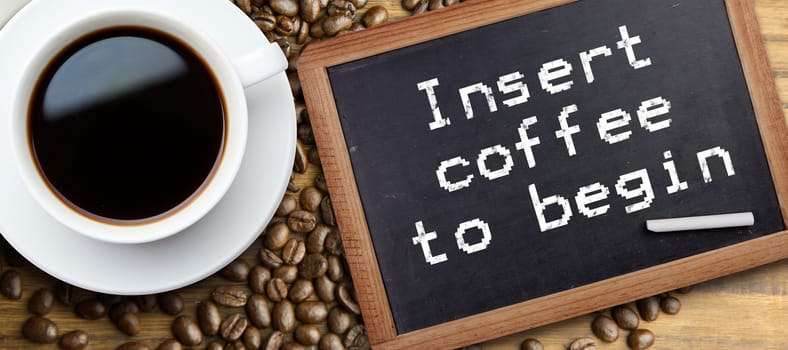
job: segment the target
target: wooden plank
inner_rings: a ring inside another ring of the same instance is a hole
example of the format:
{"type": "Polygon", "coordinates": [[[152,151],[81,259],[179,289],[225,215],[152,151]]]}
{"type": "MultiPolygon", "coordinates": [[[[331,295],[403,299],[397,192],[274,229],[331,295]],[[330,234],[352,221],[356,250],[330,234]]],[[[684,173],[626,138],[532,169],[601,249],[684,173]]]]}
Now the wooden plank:
{"type": "MultiPolygon", "coordinates": [[[[363,315],[369,315],[365,318],[370,342],[379,343],[393,339],[396,335],[394,322],[378,266],[374,248],[370,239],[366,221],[354,177],[342,174],[352,174],[352,167],[349,155],[344,148],[345,143],[334,100],[328,96],[315,96],[307,101],[311,115],[311,122],[314,127],[314,135],[320,150],[322,164],[331,196],[337,222],[341,233],[347,261],[352,276],[363,315]]],[[[299,62],[299,73],[301,81],[312,86],[320,87],[323,91],[332,91],[324,68],[299,62]]]]}
{"type": "MultiPolygon", "coordinates": [[[[788,303],[784,302],[788,292],[788,260],[772,264],[701,284],[688,294],[673,293],[681,300],[682,308],[678,315],[661,314],[657,320],[652,322],[641,321],[640,327],[653,331],[656,335],[656,342],[653,349],[668,350],[707,349],[766,349],[779,350],[788,348],[788,335],[783,328],[788,322],[788,303]]],[[[594,337],[589,326],[594,315],[590,314],[573,319],[485,342],[482,350],[504,350],[517,349],[524,339],[535,338],[544,343],[546,350],[565,350],[574,339],[585,336],[594,337]]],[[[627,350],[625,338],[629,333],[621,329],[619,341],[611,343],[598,343],[598,350],[627,350]]]]}
{"type": "Polygon", "coordinates": [[[766,39],[767,40],[788,40],[788,2],[781,0],[758,0],[756,3],[756,13],[760,23],[761,31],[766,39]]]}

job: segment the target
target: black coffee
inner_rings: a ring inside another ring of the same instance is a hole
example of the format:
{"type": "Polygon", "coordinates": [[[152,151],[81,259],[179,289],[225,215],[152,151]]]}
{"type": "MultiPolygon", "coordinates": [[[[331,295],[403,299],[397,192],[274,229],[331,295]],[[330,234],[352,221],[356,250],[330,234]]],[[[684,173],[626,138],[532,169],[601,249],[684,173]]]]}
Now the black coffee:
{"type": "Polygon", "coordinates": [[[54,192],[65,202],[87,215],[109,221],[134,221],[154,218],[178,209],[200,191],[209,180],[221,156],[225,135],[225,119],[222,94],[211,71],[191,49],[167,34],[145,28],[119,27],[91,33],[75,41],[55,57],[44,70],[33,92],[29,113],[29,131],[31,146],[40,171],[54,192]]]}

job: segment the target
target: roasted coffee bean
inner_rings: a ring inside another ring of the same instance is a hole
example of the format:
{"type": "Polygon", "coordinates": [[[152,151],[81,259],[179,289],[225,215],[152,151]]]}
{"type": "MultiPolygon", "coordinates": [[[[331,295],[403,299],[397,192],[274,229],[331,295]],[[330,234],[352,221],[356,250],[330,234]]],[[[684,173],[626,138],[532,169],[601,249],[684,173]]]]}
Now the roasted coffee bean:
{"type": "Polygon", "coordinates": [[[172,292],[162,293],[157,296],[157,302],[162,311],[170,315],[177,315],[182,312],[184,308],[184,304],[183,299],[178,293],[172,292]]]}
{"type": "Polygon", "coordinates": [[[613,318],[619,327],[626,330],[631,330],[636,329],[639,325],[639,319],[637,314],[629,307],[625,305],[619,305],[621,306],[614,307],[611,312],[613,318]]]}
{"type": "Polygon", "coordinates": [[[63,335],[60,339],[59,343],[59,347],[64,350],[81,350],[87,347],[89,343],[89,338],[87,334],[83,331],[79,330],[75,330],[67,333],[63,335]]]}
{"type": "Polygon", "coordinates": [[[333,210],[333,207],[331,203],[330,197],[326,196],[322,201],[320,206],[322,218],[324,223],[331,226],[336,226],[336,222],[333,210]]]}
{"type": "Polygon", "coordinates": [[[306,253],[306,246],[304,242],[300,240],[294,239],[290,239],[285,245],[282,250],[282,259],[285,264],[292,265],[296,265],[300,263],[303,259],[306,253]]]}
{"type": "Polygon", "coordinates": [[[227,307],[241,307],[245,305],[249,294],[246,289],[240,286],[232,285],[227,286],[220,286],[214,289],[211,295],[213,301],[220,305],[227,307]]]}
{"type": "Polygon", "coordinates": [[[16,270],[11,269],[4,272],[0,278],[0,293],[4,296],[9,299],[16,300],[20,299],[22,295],[22,284],[21,277],[20,273],[16,270]]]}
{"type": "Polygon", "coordinates": [[[336,284],[332,281],[326,276],[323,276],[316,278],[314,282],[315,286],[315,291],[319,298],[323,301],[327,303],[333,302],[336,298],[335,299],[336,284]]]}
{"type": "Polygon", "coordinates": [[[283,345],[281,349],[284,350],[307,350],[309,349],[305,346],[296,342],[291,342],[283,345]]]}
{"type": "Polygon", "coordinates": [[[319,17],[321,8],[319,0],[300,0],[299,4],[300,6],[300,17],[305,21],[310,23],[314,23],[317,19],[319,17]]]}
{"type": "Polygon", "coordinates": [[[369,1],[365,0],[348,0],[358,9],[363,8],[367,3],[369,1]]]}
{"type": "Polygon", "coordinates": [[[274,277],[282,279],[285,283],[289,284],[294,282],[298,278],[299,272],[297,266],[287,265],[282,265],[274,271],[274,277]]]}
{"type": "Polygon", "coordinates": [[[362,18],[362,22],[367,28],[375,26],[384,23],[388,20],[388,13],[385,7],[379,5],[370,8],[365,14],[362,18]]]}
{"type": "Polygon", "coordinates": [[[234,260],[220,271],[220,275],[225,278],[231,281],[236,282],[243,282],[247,281],[248,277],[251,267],[248,262],[241,258],[238,258],[234,260]]]}
{"type": "Polygon", "coordinates": [[[303,279],[297,279],[291,286],[288,292],[288,299],[295,303],[299,303],[305,300],[311,296],[314,292],[314,288],[311,280],[303,279]]]}
{"type": "Polygon", "coordinates": [[[90,299],[79,302],[76,306],[75,309],[76,314],[80,317],[89,320],[95,320],[99,319],[103,317],[107,314],[107,307],[97,299],[90,299]]]}
{"type": "Polygon", "coordinates": [[[281,331],[274,330],[265,340],[259,350],[280,350],[284,339],[284,335],[281,331]]]}
{"type": "Polygon", "coordinates": [[[569,350],[596,350],[596,346],[594,341],[592,338],[586,337],[582,337],[584,338],[579,338],[573,341],[570,345],[568,349],[569,350]]]}
{"type": "Polygon", "coordinates": [[[603,341],[608,342],[613,342],[619,338],[619,328],[615,321],[609,317],[605,315],[597,315],[594,319],[591,324],[591,328],[593,332],[597,337],[603,341]]]}
{"type": "Polygon", "coordinates": [[[66,306],[72,306],[82,300],[84,300],[85,291],[64,282],[59,282],[56,286],[55,293],[57,300],[62,304],[66,306]]]}
{"type": "Polygon", "coordinates": [[[350,291],[343,285],[339,285],[336,291],[336,296],[338,303],[344,307],[349,311],[357,315],[361,314],[359,305],[356,302],[350,291]]]}
{"type": "Polygon", "coordinates": [[[306,145],[314,145],[315,141],[312,128],[310,124],[306,123],[303,123],[297,126],[297,133],[298,139],[306,145]]]}
{"type": "Polygon", "coordinates": [[[272,313],[272,324],[273,328],[284,333],[289,333],[294,330],[296,323],[295,313],[294,308],[291,302],[285,299],[275,304],[272,313]]]}
{"type": "Polygon", "coordinates": [[[337,13],[328,17],[323,21],[322,28],[326,35],[330,36],[334,36],[339,32],[343,30],[349,29],[352,24],[352,18],[342,13],[337,13]]]}
{"type": "Polygon", "coordinates": [[[302,208],[308,211],[313,212],[317,210],[323,198],[323,195],[320,190],[315,187],[308,187],[303,189],[300,195],[300,204],[302,208]]]}
{"type": "Polygon", "coordinates": [[[109,317],[115,324],[120,319],[121,315],[128,312],[133,313],[139,313],[139,307],[133,302],[129,300],[124,300],[111,306],[109,312],[109,317]]]}
{"type": "Polygon", "coordinates": [[[345,16],[352,20],[355,19],[357,9],[353,3],[347,0],[331,0],[327,6],[327,12],[329,16],[340,14],[345,16]]]}
{"type": "Polygon", "coordinates": [[[291,177],[288,183],[287,190],[288,192],[292,192],[294,193],[300,191],[300,187],[295,183],[291,173],[291,177]]]}
{"type": "Polygon", "coordinates": [[[247,350],[247,349],[243,342],[240,339],[232,342],[227,342],[224,348],[224,350],[247,350]]]}
{"type": "Polygon", "coordinates": [[[304,301],[296,306],[295,310],[295,314],[296,318],[303,323],[313,324],[323,322],[327,318],[328,312],[328,308],[325,303],[318,301],[304,301]]]}
{"type": "Polygon", "coordinates": [[[308,151],[308,161],[313,164],[317,166],[321,166],[322,164],[320,160],[318,149],[314,147],[308,151]]]}
{"type": "Polygon", "coordinates": [[[290,17],[282,15],[276,16],[276,26],[274,32],[284,37],[290,36],[294,34],[298,29],[294,20],[290,17]]]}
{"type": "Polygon", "coordinates": [[[320,17],[311,25],[310,30],[310,36],[317,39],[323,38],[326,35],[324,30],[323,29],[323,24],[325,21],[326,17],[320,17]]]}
{"type": "Polygon", "coordinates": [[[276,268],[282,265],[283,262],[280,256],[279,256],[274,252],[266,248],[262,248],[259,254],[259,258],[261,262],[265,267],[272,268],[276,268]]]}
{"type": "Polygon", "coordinates": [[[311,346],[316,345],[319,343],[321,335],[319,328],[317,326],[308,324],[300,324],[295,330],[294,336],[297,341],[307,346],[311,346]]]}
{"type": "Polygon", "coordinates": [[[311,232],[307,237],[306,244],[306,251],[309,253],[321,253],[324,251],[325,243],[326,238],[332,230],[332,229],[327,226],[320,224],[318,224],[311,232]]]}
{"type": "Polygon", "coordinates": [[[220,341],[212,341],[206,346],[205,350],[224,350],[224,346],[222,342],[220,341]]]}
{"type": "Polygon", "coordinates": [[[274,30],[276,26],[276,16],[272,14],[268,13],[264,11],[255,11],[251,16],[252,19],[261,31],[266,32],[270,32],[274,30]]]}
{"type": "Polygon", "coordinates": [[[286,194],[281,201],[277,210],[275,214],[277,216],[286,216],[296,209],[298,203],[296,197],[290,194],[286,194]]]}
{"type": "Polygon", "coordinates": [[[286,58],[290,58],[294,55],[294,51],[292,50],[292,46],[286,37],[281,37],[276,33],[277,29],[275,27],[275,32],[265,33],[265,34],[269,35],[274,38],[274,40],[279,46],[286,58]]]}
{"type": "Polygon", "coordinates": [[[132,297],[132,301],[139,307],[140,311],[144,312],[148,312],[152,311],[156,308],[157,302],[156,295],[143,295],[137,296],[132,297]]]}
{"type": "Polygon", "coordinates": [[[115,349],[118,350],[151,350],[151,348],[147,345],[143,343],[137,342],[132,342],[134,341],[130,342],[127,342],[122,344],[115,349]]]}
{"type": "Polygon", "coordinates": [[[350,329],[344,336],[343,343],[348,350],[367,350],[372,349],[365,329],[363,325],[357,324],[350,329]]]}
{"type": "Polygon", "coordinates": [[[265,293],[265,286],[268,281],[271,277],[271,273],[269,269],[263,266],[257,265],[250,270],[250,273],[248,279],[248,284],[252,292],[261,294],[265,293]]]}
{"type": "Polygon", "coordinates": [[[325,244],[325,249],[328,254],[335,255],[339,256],[343,254],[343,250],[341,238],[338,230],[331,230],[326,237],[324,244],[325,244]]]}
{"type": "Polygon", "coordinates": [[[311,213],[307,211],[301,210],[296,210],[289,215],[287,220],[287,224],[290,229],[294,231],[299,232],[306,233],[312,231],[316,226],[316,220],[315,216],[311,213]]]}
{"type": "MultiPolygon", "coordinates": [[[[310,29],[311,25],[309,22],[303,21],[302,21],[300,25],[299,29],[296,34],[296,44],[297,44],[301,45],[305,44],[309,38],[310,29]]],[[[311,160],[311,154],[309,159],[311,160]]],[[[302,46],[302,50],[303,50],[303,46],[302,46]]]]}
{"type": "Polygon", "coordinates": [[[413,8],[412,15],[416,15],[427,12],[428,10],[429,5],[429,1],[427,0],[422,0],[421,3],[420,1],[414,10],[413,8]]]}
{"type": "Polygon", "coordinates": [[[310,254],[304,258],[299,267],[299,271],[301,276],[306,279],[311,279],[319,277],[325,275],[328,268],[328,264],[327,260],[323,255],[319,254],[310,254]]]}
{"type": "Polygon", "coordinates": [[[155,349],[160,350],[182,350],[183,348],[182,344],[175,339],[169,339],[159,344],[159,346],[155,349]]]}
{"type": "Polygon", "coordinates": [[[542,343],[536,339],[532,338],[529,338],[524,340],[521,344],[521,350],[544,350],[544,347],[542,343]]]}
{"type": "Polygon", "coordinates": [[[270,0],[269,5],[273,11],[279,14],[292,17],[298,15],[299,11],[299,5],[297,0],[270,0]]]}
{"type": "Polygon", "coordinates": [[[196,346],[202,343],[203,339],[203,334],[201,331],[197,321],[189,316],[183,315],[176,318],[172,323],[171,330],[176,339],[186,346],[196,346]]]}
{"type": "Polygon", "coordinates": [[[290,230],[286,224],[282,222],[277,222],[270,225],[268,229],[267,229],[263,238],[263,242],[265,247],[273,251],[279,250],[283,248],[290,238],[290,230]]]}
{"type": "Polygon", "coordinates": [[[332,281],[337,282],[341,282],[344,278],[344,269],[341,261],[339,257],[335,256],[328,256],[327,259],[328,266],[326,274],[332,281]]]}
{"type": "Polygon", "coordinates": [[[236,6],[242,10],[243,12],[247,14],[251,13],[252,9],[252,5],[251,0],[235,0],[236,6]]]}
{"type": "Polygon", "coordinates": [[[222,320],[221,317],[221,313],[217,304],[210,300],[206,300],[199,303],[197,307],[197,316],[200,328],[205,336],[213,336],[217,335],[222,320]]]}
{"type": "Polygon", "coordinates": [[[627,338],[627,344],[631,349],[636,350],[641,350],[646,349],[652,346],[655,341],[655,337],[654,333],[647,329],[636,329],[631,332],[627,338]]]}
{"type": "Polygon", "coordinates": [[[268,283],[266,289],[266,293],[269,299],[274,302],[278,302],[288,297],[288,289],[286,283],[280,278],[272,278],[268,283]]]}
{"type": "Polygon", "coordinates": [[[402,7],[407,10],[411,11],[415,9],[422,1],[427,1],[425,0],[402,0],[401,3],[402,7]]]}
{"type": "Polygon", "coordinates": [[[48,314],[52,309],[54,302],[54,293],[51,289],[43,288],[36,291],[28,301],[27,308],[30,313],[42,316],[48,314]]]}
{"type": "Polygon", "coordinates": [[[130,336],[137,335],[141,330],[141,326],[139,317],[137,313],[127,312],[123,314],[117,319],[116,324],[117,328],[122,332],[130,336]]]}
{"type": "Polygon", "coordinates": [[[234,341],[240,339],[243,333],[246,329],[248,325],[247,319],[243,317],[240,313],[236,313],[227,317],[221,324],[219,333],[222,338],[228,341],[234,341]]]}
{"type": "Polygon", "coordinates": [[[428,5],[428,10],[432,11],[433,10],[439,9],[444,7],[444,5],[443,0],[428,0],[429,4],[428,5]]]}
{"type": "Polygon", "coordinates": [[[271,314],[268,302],[264,296],[260,294],[255,294],[250,296],[245,308],[246,314],[252,325],[261,329],[269,327],[271,323],[271,314]]]}
{"type": "Polygon", "coordinates": [[[293,170],[298,173],[304,174],[306,172],[308,164],[308,157],[305,149],[303,145],[299,139],[296,143],[296,149],[293,170]]]}
{"type": "Polygon", "coordinates": [[[339,335],[332,333],[326,333],[321,339],[319,343],[318,350],[346,350],[339,335]]]}
{"type": "MultiPolygon", "coordinates": [[[[297,72],[291,71],[286,73],[289,83],[291,89],[292,95],[296,97],[300,97],[302,93],[300,81],[297,72]]],[[[293,25],[294,31],[289,35],[296,35],[300,29],[300,21],[296,20],[293,25]]],[[[308,154],[307,157],[308,160],[308,154]]]]}
{"type": "Polygon", "coordinates": [[[22,327],[22,332],[24,337],[29,340],[36,343],[52,343],[56,341],[58,336],[58,330],[56,324],[49,319],[41,316],[32,316],[26,320],[22,327]]]}
{"type": "Polygon", "coordinates": [[[124,297],[118,295],[110,294],[99,293],[96,298],[103,303],[108,306],[111,306],[116,304],[124,300],[124,297]]]}
{"type": "Polygon", "coordinates": [[[324,175],[321,173],[315,177],[314,184],[314,185],[324,193],[328,193],[328,186],[324,175]]]}
{"type": "Polygon", "coordinates": [[[694,287],[695,286],[687,286],[677,289],[676,291],[682,294],[686,294],[692,291],[694,287]]]}
{"type": "Polygon", "coordinates": [[[241,338],[243,343],[247,349],[251,349],[258,350],[262,343],[262,336],[260,330],[250,325],[246,329],[243,334],[241,338]]]}
{"type": "Polygon", "coordinates": [[[355,324],[356,316],[350,313],[339,307],[333,307],[329,313],[328,318],[327,324],[330,331],[338,334],[344,334],[349,328],[355,324]]]}
{"type": "Polygon", "coordinates": [[[355,32],[360,31],[366,29],[366,28],[363,24],[358,22],[354,22],[348,30],[348,32],[355,32]]]}
{"type": "Polygon", "coordinates": [[[657,319],[659,314],[659,301],[656,296],[652,296],[642,299],[641,299],[636,302],[637,308],[641,318],[646,321],[653,321],[657,319]]]}
{"type": "Polygon", "coordinates": [[[681,305],[680,300],[672,296],[668,296],[664,297],[660,300],[660,306],[661,310],[667,314],[671,315],[675,315],[680,311],[681,305]]]}

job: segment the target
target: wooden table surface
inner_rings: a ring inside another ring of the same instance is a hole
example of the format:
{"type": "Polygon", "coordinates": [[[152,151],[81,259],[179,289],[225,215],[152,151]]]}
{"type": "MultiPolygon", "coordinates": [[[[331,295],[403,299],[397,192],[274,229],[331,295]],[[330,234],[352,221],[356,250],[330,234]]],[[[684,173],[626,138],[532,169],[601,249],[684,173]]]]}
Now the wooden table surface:
{"type": "MultiPolygon", "coordinates": [[[[662,314],[655,322],[645,322],[640,326],[654,331],[657,337],[655,349],[788,349],[788,260],[701,284],[688,294],[678,296],[682,302],[682,312],[673,316],[662,314]]],[[[49,317],[58,324],[61,334],[71,330],[80,329],[89,332],[92,349],[111,349],[124,342],[132,340],[154,346],[171,337],[170,324],[174,317],[157,312],[141,314],[142,332],[136,337],[128,337],[119,332],[107,318],[95,321],[82,320],[75,317],[72,310],[61,305],[57,305],[49,317]]],[[[783,110],[788,121],[788,0],[756,0],[756,9],[782,103],[783,110]]],[[[21,300],[13,301],[0,297],[0,349],[53,349],[54,345],[35,346],[21,338],[21,325],[28,316],[25,304],[33,291],[41,287],[53,287],[55,280],[30,265],[21,267],[24,294],[21,300]]],[[[540,339],[548,349],[565,349],[572,340],[578,337],[591,335],[590,324],[592,316],[588,315],[483,343],[481,348],[488,350],[519,349],[520,342],[529,336],[540,339]]],[[[186,301],[185,313],[194,315],[197,301],[207,298],[214,286],[228,283],[219,277],[211,277],[179,291],[186,301]]],[[[366,8],[376,5],[387,6],[392,20],[407,15],[396,0],[370,0],[366,8]]],[[[297,176],[298,184],[310,184],[320,169],[310,164],[307,174],[297,176]]],[[[243,254],[248,261],[254,262],[261,243],[257,242],[243,254]]],[[[616,343],[598,345],[598,349],[627,349],[624,340],[620,338],[616,343]]]]}

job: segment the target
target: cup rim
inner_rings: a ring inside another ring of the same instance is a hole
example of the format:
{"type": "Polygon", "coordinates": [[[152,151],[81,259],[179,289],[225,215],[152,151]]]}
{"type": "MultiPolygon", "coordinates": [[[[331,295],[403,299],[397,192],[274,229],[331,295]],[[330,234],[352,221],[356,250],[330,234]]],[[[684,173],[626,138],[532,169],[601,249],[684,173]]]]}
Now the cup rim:
{"type": "Polygon", "coordinates": [[[126,244],[147,243],[165,238],[184,230],[205,216],[221,199],[230,187],[237,173],[245,151],[248,119],[244,90],[230,60],[209,36],[173,16],[154,11],[118,8],[94,12],[76,19],[53,32],[48,39],[39,44],[33,59],[25,67],[20,86],[16,93],[11,121],[11,139],[17,167],[28,190],[38,203],[48,214],[67,227],[90,238],[113,243],[126,244]],[[48,182],[37,164],[29,135],[29,110],[34,88],[49,61],[67,47],[81,38],[94,32],[115,27],[137,27],[151,29],[176,39],[187,46],[210,70],[218,87],[225,112],[225,134],[224,143],[213,169],[201,186],[185,201],[172,209],[150,218],[126,221],[103,220],[80,213],[77,206],[67,204],[48,182]]]}

